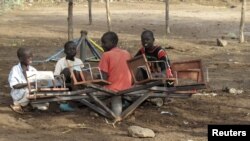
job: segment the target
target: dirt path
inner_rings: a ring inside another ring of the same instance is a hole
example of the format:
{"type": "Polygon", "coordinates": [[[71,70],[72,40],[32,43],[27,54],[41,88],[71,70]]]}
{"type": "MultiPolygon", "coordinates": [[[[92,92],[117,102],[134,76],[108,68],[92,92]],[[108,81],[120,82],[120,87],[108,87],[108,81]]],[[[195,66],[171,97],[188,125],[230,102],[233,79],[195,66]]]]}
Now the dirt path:
{"type": "MultiPolygon", "coordinates": [[[[121,140],[140,140],[128,137],[126,129],[131,125],[138,125],[153,129],[156,133],[156,137],[152,139],[144,139],[149,140],[163,141],[168,140],[178,141],[197,140],[206,140],[207,125],[212,123],[225,124],[250,124],[250,106],[249,102],[250,98],[250,72],[249,68],[250,50],[249,43],[239,44],[236,39],[225,38],[229,44],[225,47],[216,47],[216,38],[230,34],[238,34],[240,6],[234,8],[203,6],[192,4],[171,5],[171,33],[167,40],[164,40],[164,5],[161,3],[125,3],[121,5],[114,3],[111,5],[113,30],[118,33],[120,40],[120,45],[124,48],[128,49],[133,55],[140,46],[140,34],[144,28],[153,30],[156,33],[157,43],[163,46],[171,46],[175,48],[167,51],[172,61],[202,58],[205,66],[209,69],[210,91],[217,93],[217,96],[194,96],[189,99],[175,99],[174,102],[159,108],[147,103],[143,104],[134,114],[114,128],[106,124],[103,117],[95,117],[88,108],[82,108],[73,113],[61,113],[49,112],[41,113],[37,112],[22,116],[13,113],[8,107],[11,102],[7,80],[7,78],[10,68],[17,62],[16,55],[16,51],[18,47],[24,46],[32,48],[34,53],[35,59],[44,59],[51,55],[62,47],[67,38],[67,4],[53,7],[27,7],[23,10],[19,10],[0,16],[0,61],[1,65],[0,70],[0,96],[0,141],[24,140],[28,141],[39,140],[121,140]],[[225,86],[241,89],[245,92],[240,95],[234,95],[222,92],[221,89],[225,86]],[[170,111],[174,116],[160,114],[161,111],[170,111]]],[[[76,38],[80,37],[79,32],[83,29],[89,31],[88,35],[98,42],[102,34],[107,30],[104,5],[100,4],[94,3],[93,21],[93,25],[88,25],[87,16],[87,7],[84,5],[75,7],[74,28],[76,38]]],[[[50,64],[35,66],[39,69],[44,70],[53,70],[55,64],[49,63],[50,64]]],[[[250,31],[250,15],[246,15],[246,31],[250,31]]],[[[248,41],[250,36],[245,36],[248,41]]]]}

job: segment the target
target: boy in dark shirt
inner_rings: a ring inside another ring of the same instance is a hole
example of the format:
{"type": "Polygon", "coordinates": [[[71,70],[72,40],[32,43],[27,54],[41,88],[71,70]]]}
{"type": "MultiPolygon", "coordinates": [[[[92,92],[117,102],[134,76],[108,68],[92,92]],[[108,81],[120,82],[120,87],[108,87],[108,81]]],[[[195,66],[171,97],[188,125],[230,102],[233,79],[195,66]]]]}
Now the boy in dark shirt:
{"type": "MultiPolygon", "coordinates": [[[[144,54],[146,57],[148,61],[162,61],[157,63],[152,63],[150,66],[152,73],[157,73],[161,72],[161,76],[159,77],[165,77],[169,78],[173,77],[170,66],[170,62],[164,49],[159,46],[155,46],[154,43],[155,40],[153,32],[149,30],[146,30],[142,32],[141,37],[141,42],[143,47],[137,52],[135,56],[138,56],[144,54]],[[158,69],[159,67],[160,69],[160,70],[158,69]]],[[[146,74],[142,71],[143,76],[143,80],[147,78],[146,74]]]]}

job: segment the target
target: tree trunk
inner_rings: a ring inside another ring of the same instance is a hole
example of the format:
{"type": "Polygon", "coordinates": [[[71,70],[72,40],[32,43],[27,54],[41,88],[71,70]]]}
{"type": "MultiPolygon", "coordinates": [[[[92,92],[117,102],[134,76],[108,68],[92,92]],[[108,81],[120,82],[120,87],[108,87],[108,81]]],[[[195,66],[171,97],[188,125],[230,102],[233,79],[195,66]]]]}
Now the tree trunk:
{"type": "Polygon", "coordinates": [[[89,25],[93,24],[92,23],[92,0],[88,0],[88,4],[89,12],[89,25]]]}
{"type": "Polygon", "coordinates": [[[68,40],[72,40],[73,38],[73,0],[69,0],[68,7],[68,40]]]}
{"type": "Polygon", "coordinates": [[[246,4],[246,0],[242,0],[242,7],[241,14],[240,29],[240,43],[243,43],[245,41],[244,38],[244,32],[245,18],[246,4]]]}
{"type": "Polygon", "coordinates": [[[165,28],[166,34],[166,35],[170,33],[169,20],[169,0],[165,0],[165,6],[166,4],[165,13],[165,20],[166,24],[165,22],[166,26],[165,28]]]}
{"type": "Polygon", "coordinates": [[[108,31],[109,31],[113,30],[111,28],[111,22],[110,13],[109,4],[109,0],[105,0],[106,4],[106,9],[107,19],[108,31]]]}

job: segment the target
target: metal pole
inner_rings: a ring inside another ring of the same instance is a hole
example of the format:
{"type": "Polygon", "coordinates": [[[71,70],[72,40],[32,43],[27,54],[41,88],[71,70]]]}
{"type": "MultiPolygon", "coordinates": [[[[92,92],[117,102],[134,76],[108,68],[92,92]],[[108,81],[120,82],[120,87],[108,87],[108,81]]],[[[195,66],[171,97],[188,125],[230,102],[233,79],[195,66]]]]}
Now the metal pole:
{"type": "Polygon", "coordinates": [[[89,25],[93,24],[92,23],[92,0],[88,0],[88,4],[89,12],[89,25]]]}
{"type": "Polygon", "coordinates": [[[85,31],[81,31],[81,38],[83,38],[80,49],[80,58],[84,63],[87,57],[87,48],[86,50],[87,46],[86,41],[87,32],[85,31]]]}

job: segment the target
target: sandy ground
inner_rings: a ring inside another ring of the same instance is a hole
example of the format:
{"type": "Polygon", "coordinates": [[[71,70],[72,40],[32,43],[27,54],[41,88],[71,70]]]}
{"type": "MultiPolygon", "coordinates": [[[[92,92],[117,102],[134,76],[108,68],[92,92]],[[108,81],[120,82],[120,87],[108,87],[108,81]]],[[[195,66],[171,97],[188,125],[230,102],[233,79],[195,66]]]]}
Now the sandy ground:
{"type": "MultiPolygon", "coordinates": [[[[202,59],[205,67],[209,70],[209,88],[206,92],[214,92],[218,96],[194,96],[188,99],[176,99],[171,103],[159,108],[149,103],[145,103],[136,110],[134,114],[119,124],[114,128],[106,123],[103,117],[94,115],[88,108],[83,107],[72,113],[52,112],[54,111],[42,112],[36,112],[25,115],[19,115],[12,112],[8,107],[11,101],[7,79],[8,74],[12,66],[17,63],[16,50],[20,47],[29,47],[33,49],[34,55],[34,60],[41,60],[48,57],[60,49],[67,40],[67,3],[51,7],[42,7],[34,6],[10,12],[0,16],[0,63],[1,61],[0,74],[0,141],[24,140],[28,141],[39,140],[118,140],[141,140],[136,138],[127,137],[127,127],[131,125],[138,125],[143,127],[147,127],[154,130],[156,134],[155,138],[142,140],[152,140],[159,141],[171,140],[175,141],[200,140],[207,140],[207,124],[250,124],[250,106],[249,102],[250,98],[250,71],[249,67],[250,51],[249,43],[238,44],[238,39],[232,39],[227,35],[232,34],[238,35],[240,16],[240,6],[236,4],[236,8],[209,6],[204,6],[193,4],[174,4],[170,6],[171,28],[171,34],[166,37],[164,33],[164,4],[159,2],[155,3],[150,3],[123,3],[121,6],[116,3],[111,4],[112,29],[119,34],[120,42],[120,46],[128,50],[133,55],[140,46],[140,34],[144,28],[149,29],[154,31],[156,36],[156,43],[166,47],[170,46],[174,48],[167,51],[172,61],[196,59],[202,59]],[[243,89],[245,93],[238,95],[224,93],[221,89],[226,86],[232,88],[243,89]],[[216,46],[216,38],[224,36],[228,43],[227,47],[220,47],[216,46]],[[160,114],[161,111],[170,111],[173,115],[160,114]]],[[[88,25],[87,5],[75,5],[74,12],[74,37],[78,39],[80,30],[88,30],[88,36],[98,42],[102,34],[107,30],[104,4],[94,3],[93,14],[93,25],[88,25]]],[[[249,10],[247,10],[246,19],[246,40],[250,40],[249,10]]],[[[35,65],[35,67],[41,70],[53,70],[54,62],[42,65],[35,65]]]]}

